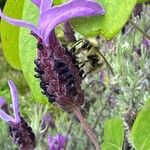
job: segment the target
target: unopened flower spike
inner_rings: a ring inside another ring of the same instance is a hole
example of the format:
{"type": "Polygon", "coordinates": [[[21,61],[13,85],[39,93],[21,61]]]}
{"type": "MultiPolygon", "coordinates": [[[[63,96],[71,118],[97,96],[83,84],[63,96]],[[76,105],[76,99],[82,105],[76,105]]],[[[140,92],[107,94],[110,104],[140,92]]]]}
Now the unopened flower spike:
{"type": "Polygon", "coordinates": [[[69,112],[73,112],[81,122],[81,124],[85,129],[87,133],[93,142],[97,150],[100,149],[98,145],[97,139],[92,130],[86,122],[86,121],[82,116],[80,112],[80,108],[84,102],[84,93],[81,88],[82,76],[83,71],[79,67],[76,61],[76,57],[72,53],[62,46],[60,42],[55,35],[54,28],[59,24],[63,22],[68,21],[73,18],[87,16],[99,15],[103,15],[105,11],[99,4],[94,1],[88,0],[72,0],[66,3],[59,6],[52,6],[52,0],[33,0],[32,2],[39,8],[40,12],[38,24],[37,26],[31,24],[27,22],[9,18],[0,12],[0,16],[4,19],[10,23],[14,25],[26,27],[30,29],[32,35],[36,37],[38,41],[37,46],[38,50],[37,55],[35,62],[36,66],[35,70],[37,73],[36,77],[40,78],[40,85],[42,89],[44,94],[48,97],[49,101],[60,106],[62,108],[69,112]]]}
{"type": "Polygon", "coordinates": [[[13,107],[14,117],[11,117],[5,109],[2,109],[4,104],[5,106],[6,104],[5,100],[1,97],[0,98],[0,118],[7,123],[8,123],[9,129],[9,133],[12,138],[14,143],[22,150],[33,150],[35,147],[35,136],[33,132],[32,131],[31,127],[29,127],[25,120],[20,115],[19,109],[18,96],[18,92],[16,87],[13,81],[9,80],[8,82],[10,89],[12,99],[13,107]]]}

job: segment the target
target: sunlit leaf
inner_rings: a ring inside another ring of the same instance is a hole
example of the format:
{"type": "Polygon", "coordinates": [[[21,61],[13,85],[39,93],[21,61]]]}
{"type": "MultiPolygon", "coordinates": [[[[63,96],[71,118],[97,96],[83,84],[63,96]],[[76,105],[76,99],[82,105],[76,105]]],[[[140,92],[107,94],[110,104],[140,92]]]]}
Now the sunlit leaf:
{"type": "Polygon", "coordinates": [[[126,23],[130,16],[135,5],[137,1],[138,0],[97,0],[105,9],[106,11],[105,15],[101,16],[90,17],[74,19],[72,22],[72,24],[75,29],[76,30],[82,34],[86,36],[95,36],[101,34],[107,39],[110,39],[114,37],[122,28],[126,23]]]}
{"type": "MultiPolygon", "coordinates": [[[[18,46],[19,40],[19,28],[15,26],[13,26],[6,22],[2,20],[1,23],[1,32],[2,46],[5,57],[10,65],[16,69],[19,69],[20,71],[21,67],[19,57],[19,44],[18,46]]],[[[13,18],[18,18],[19,20],[22,16],[23,7],[24,3],[24,0],[17,0],[19,1],[13,0],[7,0],[4,10],[4,13],[9,16],[13,18]]]]}
{"type": "Polygon", "coordinates": [[[134,146],[136,149],[137,150],[150,150],[150,100],[149,100],[142,110],[139,113],[133,125],[132,132],[131,131],[131,136],[132,142],[134,146]]]}
{"type": "Polygon", "coordinates": [[[62,2],[62,0],[54,0],[53,4],[54,2],[54,5],[60,5],[62,2]]]}
{"type": "MultiPolygon", "coordinates": [[[[36,74],[34,70],[35,66],[34,61],[35,60],[37,51],[36,50],[36,43],[37,43],[36,39],[32,36],[30,35],[30,31],[27,29],[22,28],[20,29],[19,44],[19,51],[20,57],[23,73],[30,87],[34,97],[40,102],[45,103],[46,101],[46,97],[41,93],[41,89],[39,85],[40,81],[33,76],[36,74]]],[[[37,7],[34,6],[29,0],[25,0],[25,2],[22,19],[31,22],[36,23],[36,22],[38,18],[38,11],[37,7]]]]}
{"type": "Polygon", "coordinates": [[[113,118],[113,119],[108,120],[105,122],[104,129],[104,141],[102,145],[102,150],[122,150],[123,143],[124,137],[124,128],[123,121],[121,119],[117,118],[113,118]]]}

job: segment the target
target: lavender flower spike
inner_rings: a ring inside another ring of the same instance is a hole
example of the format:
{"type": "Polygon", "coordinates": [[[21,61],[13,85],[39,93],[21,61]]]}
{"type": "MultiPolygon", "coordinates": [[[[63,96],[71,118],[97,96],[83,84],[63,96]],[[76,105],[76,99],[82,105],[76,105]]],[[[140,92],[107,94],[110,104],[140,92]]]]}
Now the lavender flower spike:
{"type": "Polygon", "coordinates": [[[55,35],[54,28],[59,24],[65,21],[78,17],[98,15],[103,15],[105,11],[97,2],[90,0],[72,0],[62,5],[58,6],[52,6],[52,0],[33,0],[32,2],[40,9],[39,22],[36,27],[30,23],[23,21],[12,19],[6,16],[0,12],[0,16],[4,19],[10,23],[14,25],[26,27],[31,30],[32,35],[36,37],[38,41],[37,46],[38,50],[37,53],[37,57],[35,61],[36,66],[35,70],[37,73],[36,77],[40,78],[40,85],[43,91],[42,92],[48,97],[49,101],[54,103],[66,110],[74,113],[78,117],[86,131],[88,135],[91,139],[95,146],[97,150],[99,150],[98,140],[92,130],[81,115],[80,110],[81,107],[84,102],[84,93],[81,87],[82,78],[83,72],[77,64],[76,57],[72,53],[68,51],[68,49],[62,46],[60,42],[55,35]]]}
{"type": "Polygon", "coordinates": [[[33,3],[38,6],[40,10],[39,23],[37,27],[36,27],[30,23],[24,21],[13,19],[10,18],[6,16],[0,11],[0,17],[2,18],[11,24],[28,28],[36,35],[41,38],[44,42],[44,44],[48,46],[49,42],[49,36],[53,29],[60,23],[73,18],[87,16],[99,15],[103,15],[105,11],[104,10],[99,4],[93,1],[87,0],[72,0],[67,3],[63,4],[63,5],[51,7],[52,3],[52,0],[32,0],[33,3]]]}
{"type": "Polygon", "coordinates": [[[49,136],[48,139],[48,145],[50,150],[62,150],[64,148],[66,141],[67,143],[68,137],[66,136],[64,136],[60,134],[57,135],[53,137],[49,136]]]}
{"type": "Polygon", "coordinates": [[[6,103],[4,99],[1,96],[0,99],[0,108],[1,106],[0,113],[0,118],[4,121],[8,123],[9,131],[10,136],[12,137],[13,141],[20,149],[21,150],[33,150],[35,147],[35,136],[33,132],[32,131],[31,127],[29,127],[25,120],[20,115],[19,109],[18,96],[18,92],[16,87],[13,81],[9,80],[8,82],[10,89],[12,98],[13,106],[14,118],[10,116],[8,112],[7,107],[2,107],[7,104],[6,103]],[[7,109],[4,109],[5,108],[7,109]]]}

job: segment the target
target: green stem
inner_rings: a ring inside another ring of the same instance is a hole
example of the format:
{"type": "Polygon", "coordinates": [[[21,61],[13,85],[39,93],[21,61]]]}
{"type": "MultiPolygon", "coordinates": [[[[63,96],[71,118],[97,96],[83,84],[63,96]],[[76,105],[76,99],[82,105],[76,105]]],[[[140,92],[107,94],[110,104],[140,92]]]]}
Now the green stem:
{"type": "Polygon", "coordinates": [[[130,19],[128,20],[131,25],[132,25],[140,32],[148,39],[150,40],[150,35],[148,35],[147,32],[146,34],[144,30],[143,30],[136,24],[131,20],[130,19]]]}
{"type": "MultiPolygon", "coordinates": [[[[72,118],[67,132],[68,137],[72,129],[73,121],[74,123],[74,118],[72,118]]],[[[68,142],[66,142],[64,148],[64,150],[66,150],[68,142]]]]}

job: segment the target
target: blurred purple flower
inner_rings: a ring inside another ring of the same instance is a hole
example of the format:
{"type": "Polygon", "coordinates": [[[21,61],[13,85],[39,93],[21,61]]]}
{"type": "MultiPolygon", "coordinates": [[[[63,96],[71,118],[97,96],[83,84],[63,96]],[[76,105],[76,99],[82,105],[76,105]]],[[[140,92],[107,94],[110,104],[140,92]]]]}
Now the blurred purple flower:
{"type": "Polygon", "coordinates": [[[44,41],[45,45],[48,45],[50,41],[49,42],[50,35],[53,29],[60,23],[73,18],[87,16],[99,15],[103,15],[105,11],[104,10],[99,4],[93,1],[87,0],[72,0],[67,3],[64,4],[59,6],[55,6],[51,7],[53,1],[51,0],[32,0],[33,3],[40,9],[39,22],[37,27],[34,25],[25,21],[23,21],[15,19],[10,18],[6,16],[0,11],[0,17],[7,21],[11,24],[24,27],[31,29],[32,33],[39,38],[40,38],[44,41]]]}
{"type": "Polygon", "coordinates": [[[55,124],[54,119],[52,117],[51,113],[48,113],[44,115],[42,119],[42,126],[41,124],[42,129],[45,129],[47,127],[55,128],[56,127],[55,124]]]}
{"type": "Polygon", "coordinates": [[[62,134],[57,134],[57,135],[53,137],[51,136],[48,137],[48,145],[50,150],[62,150],[64,147],[68,139],[68,137],[66,136],[60,135],[62,134]]]}
{"type": "Polygon", "coordinates": [[[0,97],[0,108],[7,113],[8,113],[8,106],[5,100],[3,99],[5,98],[0,97]]]}
{"type": "Polygon", "coordinates": [[[134,9],[133,12],[133,14],[136,18],[137,16],[141,17],[141,14],[143,10],[143,4],[137,4],[134,9]]]}
{"type": "Polygon", "coordinates": [[[149,51],[150,49],[150,40],[145,37],[143,39],[143,44],[149,51]]]}
{"type": "Polygon", "coordinates": [[[35,137],[32,131],[31,127],[29,127],[25,120],[20,116],[19,108],[18,97],[18,92],[16,87],[13,81],[9,80],[8,83],[9,85],[12,98],[13,107],[14,117],[12,117],[8,114],[7,109],[3,109],[2,106],[6,105],[6,104],[5,100],[1,97],[0,98],[0,107],[1,105],[0,114],[0,118],[4,121],[8,123],[9,127],[9,133],[12,138],[14,143],[18,145],[18,147],[22,150],[33,150],[35,147],[35,137]]]}
{"type": "Polygon", "coordinates": [[[104,84],[105,72],[103,70],[99,72],[99,81],[100,85],[103,85],[104,84]]]}

